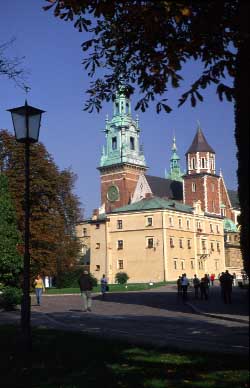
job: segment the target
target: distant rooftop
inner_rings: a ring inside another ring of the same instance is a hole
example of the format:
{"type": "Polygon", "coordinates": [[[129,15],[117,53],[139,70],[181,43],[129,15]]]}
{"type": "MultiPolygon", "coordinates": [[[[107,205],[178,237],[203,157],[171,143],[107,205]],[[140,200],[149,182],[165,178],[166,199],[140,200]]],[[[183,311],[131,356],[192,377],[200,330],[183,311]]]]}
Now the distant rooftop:
{"type": "Polygon", "coordinates": [[[177,201],[169,200],[162,198],[156,197],[152,197],[150,198],[145,198],[140,201],[121,207],[113,210],[112,213],[129,212],[145,210],[149,210],[166,209],[179,211],[181,212],[192,213],[193,209],[191,206],[185,205],[184,204],[177,201]]]}

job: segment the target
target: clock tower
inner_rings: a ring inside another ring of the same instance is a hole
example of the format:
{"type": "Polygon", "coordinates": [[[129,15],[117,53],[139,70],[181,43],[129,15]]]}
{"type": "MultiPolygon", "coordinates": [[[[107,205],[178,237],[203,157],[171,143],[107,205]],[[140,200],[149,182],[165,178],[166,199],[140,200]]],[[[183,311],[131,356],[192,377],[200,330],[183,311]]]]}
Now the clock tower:
{"type": "Polygon", "coordinates": [[[116,208],[127,205],[131,200],[138,180],[140,175],[145,173],[147,168],[142,148],[139,143],[139,139],[140,131],[138,117],[134,121],[131,115],[131,104],[129,98],[127,98],[124,87],[120,86],[119,90],[117,91],[115,100],[113,104],[113,116],[110,121],[107,116],[105,128],[106,144],[103,148],[100,164],[98,168],[101,176],[101,204],[105,206],[105,212],[109,212],[116,208]]]}

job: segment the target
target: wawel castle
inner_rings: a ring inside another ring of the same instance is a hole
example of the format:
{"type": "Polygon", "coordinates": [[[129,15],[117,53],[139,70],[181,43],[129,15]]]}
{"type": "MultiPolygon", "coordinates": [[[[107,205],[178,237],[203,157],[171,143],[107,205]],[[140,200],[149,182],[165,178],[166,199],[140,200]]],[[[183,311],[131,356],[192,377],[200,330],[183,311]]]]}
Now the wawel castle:
{"type": "Polygon", "coordinates": [[[93,211],[93,216],[77,226],[77,235],[82,245],[83,262],[90,266],[91,273],[99,280],[105,273],[110,283],[114,283],[116,273],[120,271],[128,273],[129,282],[155,282],[175,280],[184,272],[191,278],[196,273],[199,277],[205,273],[217,275],[226,269],[239,274],[243,267],[239,244],[239,235],[236,225],[239,212],[236,192],[227,190],[222,174],[216,175],[216,153],[208,143],[199,126],[191,144],[186,153],[186,172],[181,171],[175,138],[173,142],[169,173],[165,173],[165,178],[148,175],[144,154],[139,142],[140,131],[138,119],[132,119],[130,101],[120,87],[113,105],[113,116],[110,121],[107,117],[105,129],[106,143],[101,156],[99,168],[101,183],[101,201],[100,208],[93,211]]]}

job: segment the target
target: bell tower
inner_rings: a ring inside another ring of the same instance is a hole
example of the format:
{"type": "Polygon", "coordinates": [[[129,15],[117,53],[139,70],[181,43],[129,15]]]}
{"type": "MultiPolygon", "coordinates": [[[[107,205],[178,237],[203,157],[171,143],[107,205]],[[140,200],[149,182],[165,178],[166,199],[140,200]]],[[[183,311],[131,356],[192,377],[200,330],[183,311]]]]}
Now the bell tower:
{"type": "Polygon", "coordinates": [[[197,131],[191,145],[186,153],[186,164],[187,172],[183,179],[183,199],[184,203],[193,206],[193,202],[200,201],[201,203],[201,208],[204,212],[218,216],[229,217],[231,220],[233,216],[232,210],[232,206],[227,191],[222,175],[216,175],[215,156],[215,152],[211,146],[208,143],[201,129],[200,125],[198,125],[197,131]]]}
{"type": "Polygon", "coordinates": [[[113,115],[110,121],[107,116],[105,128],[106,144],[103,148],[99,168],[101,179],[101,205],[105,207],[105,212],[109,212],[116,208],[127,205],[130,202],[140,175],[145,173],[147,169],[144,154],[139,142],[140,130],[138,117],[134,121],[131,115],[131,105],[130,100],[126,95],[125,88],[121,85],[117,91],[115,100],[113,104],[113,115]]]}

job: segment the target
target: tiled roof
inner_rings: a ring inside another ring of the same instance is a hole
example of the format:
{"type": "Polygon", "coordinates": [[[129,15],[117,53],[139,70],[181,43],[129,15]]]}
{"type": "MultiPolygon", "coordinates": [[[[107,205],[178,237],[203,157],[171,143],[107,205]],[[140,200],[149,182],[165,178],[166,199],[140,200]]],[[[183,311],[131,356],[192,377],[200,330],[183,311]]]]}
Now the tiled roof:
{"type": "Polygon", "coordinates": [[[178,181],[174,181],[170,179],[167,179],[159,177],[147,175],[145,175],[145,176],[153,194],[153,195],[158,197],[179,200],[179,201],[183,200],[183,189],[182,182],[178,181]]]}
{"type": "Polygon", "coordinates": [[[207,152],[216,153],[208,143],[200,127],[198,129],[191,145],[186,153],[186,154],[190,153],[203,152],[207,152]]]}
{"type": "Polygon", "coordinates": [[[228,194],[233,208],[239,209],[240,207],[239,199],[238,196],[238,192],[234,190],[228,190],[228,194]]]}
{"type": "Polygon", "coordinates": [[[112,213],[129,212],[136,211],[151,210],[162,209],[166,209],[179,211],[181,212],[192,213],[193,209],[191,206],[185,205],[177,201],[169,200],[167,200],[163,198],[156,197],[153,197],[149,198],[145,198],[140,201],[118,208],[113,210],[112,213]]]}

